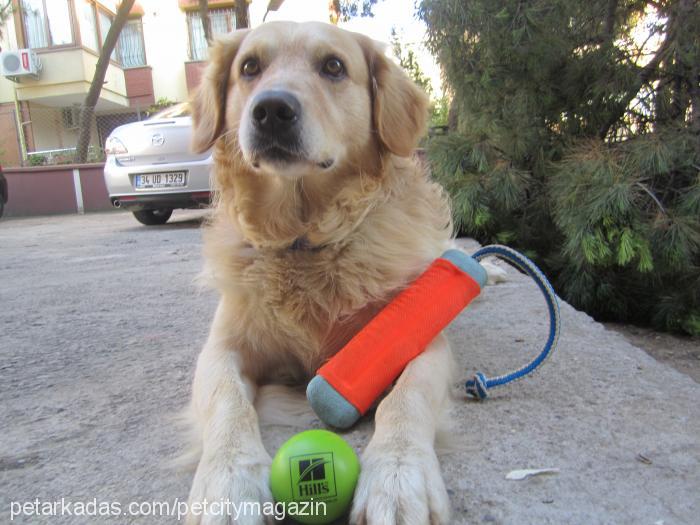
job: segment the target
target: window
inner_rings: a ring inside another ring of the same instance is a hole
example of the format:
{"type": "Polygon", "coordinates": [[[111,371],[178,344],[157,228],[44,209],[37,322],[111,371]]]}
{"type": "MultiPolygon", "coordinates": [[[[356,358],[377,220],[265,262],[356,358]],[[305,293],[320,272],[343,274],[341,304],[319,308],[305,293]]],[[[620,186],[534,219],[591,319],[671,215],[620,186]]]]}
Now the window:
{"type": "MultiPolygon", "coordinates": [[[[100,48],[104,44],[108,32],[111,27],[113,18],[112,15],[108,14],[102,10],[98,10],[98,22],[100,37],[100,48]]],[[[112,60],[116,60],[116,46],[110,57],[112,60]]]]}
{"type": "Polygon", "coordinates": [[[86,0],[83,1],[78,10],[78,18],[80,29],[82,45],[87,48],[95,52],[99,52],[100,47],[98,43],[95,14],[95,8],[93,4],[86,0]]]}
{"type": "MultiPolygon", "coordinates": [[[[113,21],[113,16],[98,6],[91,0],[83,0],[78,10],[78,16],[81,32],[82,46],[95,52],[100,51],[113,21]]],[[[140,18],[128,20],[123,27],[111,58],[126,68],[146,65],[146,60],[144,46],[142,20],[140,18]]]]}
{"type": "MultiPolygon", "coordinates": [[[[201,19],[198,11],[192,11],[187,13],[187,18],[191,60],[205,60],[207,56],[207,44],[201,19]]],[[[216,9],[209,9],[209,16],[212,36],[229,33],[235,29],[235,15],[233,9],[229,8],[220,8],[216,9]]]]}
{"type": "Polygon", "coordinates": [[[118,41],[118,49],[119,61],[125,68],[142,66],[146,65],[146,60],[144,48],[143,29],[141,18],[128,21],[123,28],[118,41]]]}
{"type": "Polygon", "coordinates": [[[26,45],[31,48],[44,48],[74,44],[71,12],[69,0],[21,0],[21,14],[23,21],[26,45]]]}

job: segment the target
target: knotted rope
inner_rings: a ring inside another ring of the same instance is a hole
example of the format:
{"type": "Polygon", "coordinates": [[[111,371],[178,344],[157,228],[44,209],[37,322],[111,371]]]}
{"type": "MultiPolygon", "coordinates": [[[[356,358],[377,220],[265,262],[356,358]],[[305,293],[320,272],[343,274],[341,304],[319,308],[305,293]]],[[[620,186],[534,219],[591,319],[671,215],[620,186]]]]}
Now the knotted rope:
{"type": "Polygon", "coordinates": [[[532,261],[522,254],[510,248],[500,245],[491,245],[482,248],[471,256],[478,261],[488,256],[494,256],[501,259],[529,275],[536,283],[544,296],[549,311],[549,335],[543,349],[536,358],[518,370],[492,378],[487,378],[482,372],[476,372],[473,378],[465,383],[467,394],[478,400],[482,400],[486,398],[489,389],[507,384],[520,379],[531,373],[545,361],[553,351],[556,346],[560,331],[560,311],[555,292],[547,279],[541,271],[532,261]]]}

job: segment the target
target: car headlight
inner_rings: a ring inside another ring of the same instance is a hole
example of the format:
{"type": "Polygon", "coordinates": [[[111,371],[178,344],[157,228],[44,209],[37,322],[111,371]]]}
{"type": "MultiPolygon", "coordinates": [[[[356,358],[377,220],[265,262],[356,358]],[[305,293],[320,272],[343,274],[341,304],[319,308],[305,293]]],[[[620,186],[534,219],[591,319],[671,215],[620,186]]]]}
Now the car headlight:
{"type": "Polygon", "coordinates": [[[106,140],[105,147],[105,152],[107,155],[124,154],[128,153],[128,151],[124,144],[116,137],[111,136],[106,140]]]}

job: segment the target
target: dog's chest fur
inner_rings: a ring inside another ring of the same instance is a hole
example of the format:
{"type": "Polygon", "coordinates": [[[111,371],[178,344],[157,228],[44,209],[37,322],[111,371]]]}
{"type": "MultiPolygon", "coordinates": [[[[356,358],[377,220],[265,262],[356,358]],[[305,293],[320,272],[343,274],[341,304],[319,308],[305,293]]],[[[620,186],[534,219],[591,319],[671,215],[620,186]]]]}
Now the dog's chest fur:
{"type": "Polygon", "coordinates": [[[231,328],[233,341],[244,356],[249,356],[249,367],[278,375],[279,370],[296,377],[309,375],[326,359],[336,352],[377,313],[379,309],[445,249],[451,232],[448,204],[440,187],[430,181],[411,163],[391,174],[394,178],[367,198],[329,203],[330,211],[307,227],[304,244],[284,247],[252,247],[240,219],[219,209],[205,236],[205,252],[211,277],[235,316],[231,328]]]}

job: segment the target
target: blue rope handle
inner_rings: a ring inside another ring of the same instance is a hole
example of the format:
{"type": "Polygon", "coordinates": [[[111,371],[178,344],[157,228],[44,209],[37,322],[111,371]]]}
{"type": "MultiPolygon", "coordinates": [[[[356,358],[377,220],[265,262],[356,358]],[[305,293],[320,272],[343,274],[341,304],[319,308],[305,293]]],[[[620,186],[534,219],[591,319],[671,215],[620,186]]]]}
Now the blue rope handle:
{"type": "Polygon", "coordinates": [[[490,245],[480,249],[471,256],[478,261],[488,256],[494,256],[503,260],[527,274],[534,280],[543,294],[548,307],[550,324],[548,339],[543,349],[537,357],[529,363],[518,370],[492,378],[487,378],[482,372],[476,372],[473,378],[465,383],[467,394],[478,400],[486,399],[488,389],[504,385],[522,378],[531,373],[547,359],[556,346],[560,331],[560,312],[556,295],[550,283],[541,271],[532,261],[522,254],[508,247],[500,245],[490,245]]]}

